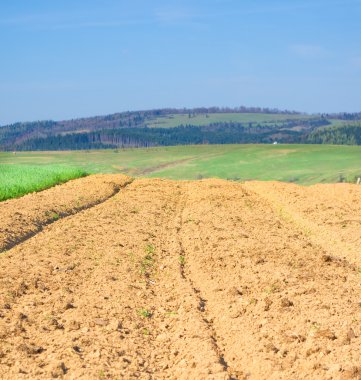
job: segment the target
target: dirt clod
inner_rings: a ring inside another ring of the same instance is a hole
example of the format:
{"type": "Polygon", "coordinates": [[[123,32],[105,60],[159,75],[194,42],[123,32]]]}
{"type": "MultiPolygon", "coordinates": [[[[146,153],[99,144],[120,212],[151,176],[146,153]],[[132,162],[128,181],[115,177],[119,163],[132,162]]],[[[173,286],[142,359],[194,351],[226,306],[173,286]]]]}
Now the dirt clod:
{"type": "Polygon", "coordinates": [[[316,338],[324,338],[332,340],[338,339],[337,338],[334,332],[333,332],[329,329],[321,329],[317,331],[315,335],[316,338]]]}
{"type": "Polygon", "coordinates": [[[64,362],[60,362],[60,363],[55,365],[53,369],[51,371],[51,376],[54,378],[59,378],[64,376],[68,371],[68,370],[65,365],[64,362]]]}
{"type": "Polygon", "coordinates": [[[277,353],[279,352],[279,350],[273,343],[269,343],[265,346],[266,352],[270,352],[277,353]]]}
{"type": "Polygon", "coordinates": [[[29,355],[37,355],[41,353],[46,350],[43,347],[32,344],[21,344],[18,348],[19,351],[22,351],[29,355]]]}
{"type": "Polygon", "coordinates": [[[287,308],[285,307],[289,307],[293,306],[293,302],[291,301],[287,298],[283,298],[281,301],[281,306],[287,308]]]}

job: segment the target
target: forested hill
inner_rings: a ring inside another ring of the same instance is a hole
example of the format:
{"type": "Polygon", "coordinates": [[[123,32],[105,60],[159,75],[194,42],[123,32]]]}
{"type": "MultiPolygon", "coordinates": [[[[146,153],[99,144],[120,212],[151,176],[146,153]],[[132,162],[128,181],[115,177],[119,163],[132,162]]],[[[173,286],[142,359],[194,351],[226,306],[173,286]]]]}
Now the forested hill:
{"type": "Polygon", "coordinates": [[[351,145],[361,145],[361,123],[355,123],[353,124],[347,124],[339,126],[333,126],[326,128],[320,128],[315,130],[309,135],[307,140],[309,143],[320,144],[328,144],[351,145]]]}
{"type": "Polygon", "coordinates": [[[155,146],[166,145],[245,143],[272,143],[276,141],[282,143],[320,143],[343,144],[361,144],[361,113],[349,114],[345,113],[339,114],[308,115],[294,112],[271,109],[238,107],[233,109],[212,107],[213,108],[181,109],[167,109],[118,113],[110,115],[64,121],[45,121],[18,123],[0,127],[0,150],[65,150],[155,146]]]}

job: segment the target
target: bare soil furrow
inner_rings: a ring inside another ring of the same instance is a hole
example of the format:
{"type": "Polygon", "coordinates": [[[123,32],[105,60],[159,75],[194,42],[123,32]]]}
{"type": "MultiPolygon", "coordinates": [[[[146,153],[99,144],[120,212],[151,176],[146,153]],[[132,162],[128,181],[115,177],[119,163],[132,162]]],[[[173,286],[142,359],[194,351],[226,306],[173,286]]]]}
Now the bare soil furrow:
{"type": "Polygon", "coordinates": [[[180,201],[177,219],[178,219],[178,224],[176,228],[177,234],[177,239],[179,247],[179,261],[181,277],[187,282],[194,295],[197,300],[198,306],[198,310],[201,314],[201,318],[208,330],[213,349],[218,359],[219,364],[222,366],[226,374],[228,380],[236,380],[239,378],[230,371],[229,365],[225,359],[223,351],[220,347],[217,340],[217,335],[212,322],[208,315],[206,301],[202,297],[200,290],[196,288],[187,270],[187,254],[182,241],[183,216],[185,208],[187,207],[187,189],[185,189],[185,193],[180,201]]]}
{"type": "Polygon", "coordinates": [[[316,185],[308,187],[302,187],[295,185],[276,182],[250,182],[244,185],[270,203],[275,211],[280,217],[291,223],[314,242],[339,260],[346,260],[352,265],[361,267],[361,261],[359,251],[361,244],[361,230],[358,223],[361,212],[361,186],[345,184],[316,185]]]}
{"type": "Polygon", "coordinates": [[[116,194],[122,188],[131,183],[133,179],[122,175],[99,175],[71,181],[63,185],[58,186],[41,192],[27,195],[19,199],[14,199],[0,203],[0,213],[1,217],[0,234],[0,253],[10,249],[34,236],[41,231],[46,226],[68,216],[90,208],[103,202],[116,194]]]}
{"type": "Polygon", "coordinates": [[[183,236],[189,274],[196,288],[200,290],[218,338],[218,344],[224,351],[225,359],[233,372],[240,371],[239,378],[272,379],[307,378],[339,378],[348,374],[356,368],[360,354],[358,343],[360,333],[358,323],[360,317],[359,296],[360,283],[359,272],[353,267],[332,258],[324,249],[298,230],[292,223],[279,217],[268,203],[244,186],[203,181],[191,186],[189,204],[184,217],[186,221],[183,236]]]}
{"type": "MultiPolygon", "coordinates": [[[[212,379],[216,380],[237,379],[358,379],[361,372],[361,277],[360,264],[361,233],[358,227],[361,191],[353,186],[317,186],[308,188],[272,183],[235,183],[218,180],[180,181],[137,179],[112,196],[112,184],[126,185],[129,177],[97,177],[63,186],[69,203],[62,201],[60,189],[29,197],[44,202],[38,206],[29,204],[29,215],[25,213],[15,224],[20,232],[33,224],[49,205],[61,209],[82,194],[86,200],[103,199],[102,203],[48,225],[30,239],[18,244],[0,256],[0,378],[9,379],[212,379]]],[[[0,228],[8,234],[12,212],[9,208],[0,228]]],[[[27,205],[23,198],[12,202],[15,221],[18,210],[27,205]]]]}
{"type": "Polygon", "coordinates": [[[178,255],[175,250],[173,235],[168,233],[168,228],[172,228],[176,206],[176,194],[173,184],[160,181],[137,181],[112,198],[97,206],[47,227],[35,237],[9,251],[0,261],[0,305],[3,305],[0,325],[3,353],[0,362],[0,373],[16,378],[46,378],[59,376],[70,378],[146,378],[188,379],[194,375],[201,379],[225,379],[222,368],[213,352],[208,333],[199,318],[194,297],[186,290],[178,269],[178,255]]]}
{"type": "MultiPolygon", "coordinates": [[[[176,216],[174,219],[175,223],[175,228],[176,234],[175,239],[178,246],[177,250],[178,254],[179,266],[181,278],[185,281],[185,288],[187,291],[196,301],[198,313],[194,310],[199,320],[203,322],[207,336],[206,335],[210,348],[214,351],[212,356],[215,356],[216,360],[219,364],[219,368],[223,368],[223,373],[220,377],[230,380],[235,379],[228,373],[228,366],[218,345],[216,335],[211,322],[207,317],[205,300],[203,300],[199,290],[195,288],[195,287],[187,272],[187,256],[183,244],[181,236],[183,224],[183,213],[186,206],[187,198],[187,193],[183,194],[184,190],[184,186],[182,186],[182,195],[179,200],[176,216]]],[[[210,378],[210,373],[209,375],[204,378],[210,378]]]]}

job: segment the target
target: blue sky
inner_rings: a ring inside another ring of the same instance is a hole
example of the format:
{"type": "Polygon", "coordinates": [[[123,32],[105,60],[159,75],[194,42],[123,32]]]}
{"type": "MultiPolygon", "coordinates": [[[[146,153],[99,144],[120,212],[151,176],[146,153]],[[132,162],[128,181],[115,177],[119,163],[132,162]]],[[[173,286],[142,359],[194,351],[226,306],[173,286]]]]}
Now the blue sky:
{"type": "Polygon", "coordinates": [[[191,1],[157,0],[64,0],[60,1],[38,0],[1,0],[0,5],[0,125],[17,121],[48,119],[57,120],[132,110],[171,107],[222,106],[263,106],[312,112],[361,111],[361,0],[195,0],[191,1]]]}

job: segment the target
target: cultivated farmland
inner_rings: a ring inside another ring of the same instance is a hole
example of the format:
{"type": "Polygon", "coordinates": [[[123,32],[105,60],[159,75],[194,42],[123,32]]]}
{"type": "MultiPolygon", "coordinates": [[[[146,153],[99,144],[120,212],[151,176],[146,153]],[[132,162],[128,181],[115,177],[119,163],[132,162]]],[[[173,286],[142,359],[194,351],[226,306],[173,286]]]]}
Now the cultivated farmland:
{"type": "Polygon", "coordinates": [[[0,203],[0,294],[1,378],[133,379],[353,379],[360,373],[361,347],[360,268],[361,228],[361,186],[346,184],[315,185],[307,187],[276,182],[251,182],[239,183],[214,179],[195,181],[174,181],[162,179],[136,179],[121,175],[98,175],[72,181],[45,191],[0,203]]]}

